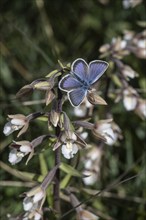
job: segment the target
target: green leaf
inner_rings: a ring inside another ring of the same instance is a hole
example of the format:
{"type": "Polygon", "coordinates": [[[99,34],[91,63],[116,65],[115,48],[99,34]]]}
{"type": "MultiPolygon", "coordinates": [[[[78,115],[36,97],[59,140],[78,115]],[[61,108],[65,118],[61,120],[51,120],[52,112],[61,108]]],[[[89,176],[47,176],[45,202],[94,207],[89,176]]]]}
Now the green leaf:
{"type": "Polygon", "coordinates": [[[116,75],[112,75],[112,77],[111,77],[113,81],[118,87],[122,88],[122,84],[118,77],[116,75]]]}
{"type": "Polygon", "coordinates": [[[66,173],[71,175],[72,176],[81,177],[83,176],[79,173],[81,172],[79,172],[71,166],[67,164],[63,163],[62,164],[61,162],[60,169],[66,173]]]}
{"type": "MultiPolygon", "coordinates": [[[[56,75],[56,74],[60,72],[61,71],[59,70],[55,69],[57,70],[51,71],[48,75],[47,73],[46,77],[49,78],[56,75]]],[[[60,74],[61,74],[62,73],[60,73],[60,74]]]]}
{"type": "Polygon", "coordinates": [[[62,189],[66,188],[72,176],[69,174],[67,174],[63,179],[61,182],[60,187],[62,189]]]}
{"type": "Polygon", "coordinates": [[[41,170],[41,173],[44,177],[48,172],[48,170],[47,165],[45,160],[44,155],[45,154],[41,153],[39,155],[40,166],[41,170]]]}
{"type": "Polygon", "coordinates": [[[41,116],[37,118],[37,120],[44,121],[44,122],[48,121],[48,117],[46,116],[41,116]]]}

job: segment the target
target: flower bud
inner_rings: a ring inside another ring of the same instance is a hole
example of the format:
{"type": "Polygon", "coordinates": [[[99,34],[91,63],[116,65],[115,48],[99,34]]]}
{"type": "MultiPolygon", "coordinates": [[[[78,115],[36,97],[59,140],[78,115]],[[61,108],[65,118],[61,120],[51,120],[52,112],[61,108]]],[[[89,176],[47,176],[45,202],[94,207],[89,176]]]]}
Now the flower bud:
{"type": "Polygon", "coordinates": [[[138,99],[138,104],[136,108],[136,113],[144,120],[146,117],[146,100],[144,99],[138,99]]]}
{"type": "Polygon", "coordinates": [[[59,121],[60,113],[55,111],[56,110],[52,110],[50,114],[50,119],[51,123],[55,126],[53,127],[57,127],[58,121],[59,121]]]}
{"type": "Polygon", "coordinates": [[[134,110],[136,108],[137,102],[138,98],[137,100],[137,95],[136,91],[130,88],[129,88],[125,90],[124,89],[123,96],[123,102],[124,106],[128,112],[129,111],[134,110]]]}
{"type": "Polygon", "coordinates": [[[107,105],[107,104],[104,99],[102,99],[99,95],[98,96],[96,92],[90,91],[92,92],[88,92],[87,97],[88,101],[93,105],[99,104],[100,105],[107,105]]]}
{"type": "Polygon", "coordinates": [[[98,220],[99,218],[99,217],[88,211],[84,209],[83,209],[79,211],[77,215],[77,220],[92,220],[90,219],[94,220],[98,220]]]}

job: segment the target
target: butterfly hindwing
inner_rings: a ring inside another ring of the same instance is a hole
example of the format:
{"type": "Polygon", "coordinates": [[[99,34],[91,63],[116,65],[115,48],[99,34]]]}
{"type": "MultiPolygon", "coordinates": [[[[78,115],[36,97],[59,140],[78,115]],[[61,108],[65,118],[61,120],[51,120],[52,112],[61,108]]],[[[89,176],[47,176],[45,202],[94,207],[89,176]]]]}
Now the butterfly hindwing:
{"type": "Polygon", "coordinates": [[[91,86],[93,83],[94,83],[101,77],[108,67],[108,63],[104,61],[98,60],[96,60],[89,63],[89,76],[88,81],[91,86]]]}
{"type": "Polygon", "coordinates": [[[60,89],[66,91],[70,91],[81,87],[82,85],[79,81],[70,74],[69,74],[64,77],[62,79],[59,84],[60,89]]]}
{"type": "Polygon", "coordinates": [[[68,96],[70,101],[73,106],[77,106],[81,104],[84,99],[85,95],[86,97],[87,90],[84,89],[84,88],[81,88],[77,89],[68,93],[68,96]]]}

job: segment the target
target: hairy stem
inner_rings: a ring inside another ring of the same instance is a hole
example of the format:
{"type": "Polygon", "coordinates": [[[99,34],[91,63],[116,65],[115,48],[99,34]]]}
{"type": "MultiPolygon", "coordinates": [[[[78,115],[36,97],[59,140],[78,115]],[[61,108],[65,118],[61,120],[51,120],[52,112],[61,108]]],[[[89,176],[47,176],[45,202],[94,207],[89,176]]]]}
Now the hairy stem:
{"type": "MultiPolygon", "coordinates": [[[[54,180],[55,181],[54,186],[54,208],[56,211],[58,215],[58,217],[59,217],[61,213],[60,202],[60,195],[59,197],[60,191],[60,172],[59,168],[56,172],[54,180]]],[[[57,112],[61,113],[62,109],[62,94],[60,89],[58,87],[57,94],[57,106],[56,108],[57,112]]],[[[60,152],[60,148],[57,148],[55,151],[55,166],[60,164],[60,159],[61,157],[60,152]]],[[[60,134],[60,128],[57,124],[56,131],[55,131],[56,133],[57,138],[60,134]]],[[[58,82],[60,81],[61,77],[60,75],[58,78],[58,82]]]]}

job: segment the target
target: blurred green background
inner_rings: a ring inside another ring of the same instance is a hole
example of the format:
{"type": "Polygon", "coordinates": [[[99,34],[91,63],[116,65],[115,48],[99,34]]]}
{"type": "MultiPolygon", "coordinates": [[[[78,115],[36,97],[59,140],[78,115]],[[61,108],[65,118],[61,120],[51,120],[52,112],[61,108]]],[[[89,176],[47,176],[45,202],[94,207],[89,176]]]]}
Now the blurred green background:
{"type": "MultiPolygon", "coordinates": [[[[105,43],[111,42],[112,38],[122,35],[124,30],[133,30],[140,33],[142,29],[137,22],[145,20],[145,11],[144,4],[140,4],[134,8],[124,9],[121,0],[97,1],[99,0],[72,0],[68,1],[62,0],[37,0],[39,1],[32,0],[16,1],[4,0],[1,2],[0,25],[1,29],[0,33],[1,39],[1,91],[0,89],[1,111],[0,118],[1,122],[1,152],[2,156],[1,185],[2,190],[0,195],[1,213],[1,219],[5,220],[8,213],[15,215],[22,211],[22,199],[18,196],[29,188],[25,187],[17,187],[14,183],[21,180],[15,176],[10,169],[11,167],[17,170],[41,173],[41,167],[38,162],[39,156],[34,157],[26,167],[23,162],[13,167],[8,162],[9,145],[16,137],[16,133],[6,137],[2,134],[2,130],[8,114],[15,114],[19,113],[27,115],[32,112],[44,110],[45,104],[34,104],[29,105],[26,100],[39,100],[43,98],[43,94],[39,92],[34,93],[28,98],[22,103],[14,97],[16,92],[23,86],[29,83],[35,79],[43,77],[52,70],[58,67],[57,62],[58,58],[64,64],[71,62],[80,57],[88,61],[98,59],[99,55],[99,47],[105,43]],[[15,181],[8,184],[7,181],[15,181]]],[[[145,154],[145,123],[132,112],[126,112],[121,103],[113,105],[113,102],[110,107],[115,120],[122,130],[124,137],[118,147],[105,147],[105,158],[102,167],[102,182],[93,187],[95,189],[100,189],[106,186],[117,178],[122,173],[134,164],[134,169],[128,173],[128,176],[135,175],[145,169],[145,157],[140,160],[141,156],[145,154]],[[138,164],[135,163],[139,160],[138,164]]],[[[141,202],[146,194],[146,179],[145,173],[130,181],[121,185],[114,190],[120,198],[102,197],[89,202],[89,206],[98,207],[98,210],[118,220],[144,220],[146,217],[143,203],[141,202]],[[125,199],[121,199],[123,194],[125,199]]],[[[130,85],[135,85],[139,88],[144,89],[145,66],[144,61],[128,55],[126,62],[133,67],[135,67],[140,76],[138,79],[132,81],[130,85]]],[[[42,134],[47,132],[47,125],[43,122],[37,121],[32,124],[32,128],[24,137],[30,140],[42,134]]],[[[48,165],[52,163],[53,159],[50,159],[51,150],[47,150],[45,155],[48,165]]],[[[65,213],[70,207],[65,204],[63,208],[65,213]]],[[[141,97],[146,97],[142,89],[141,97]]],[[[78,197],[81,201],[83,197],[79,194],[78,197]]],[[[74,219],[73,213],[69,219],[74,219]]]]}

